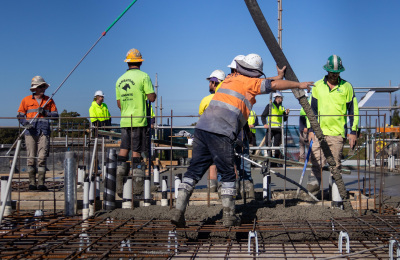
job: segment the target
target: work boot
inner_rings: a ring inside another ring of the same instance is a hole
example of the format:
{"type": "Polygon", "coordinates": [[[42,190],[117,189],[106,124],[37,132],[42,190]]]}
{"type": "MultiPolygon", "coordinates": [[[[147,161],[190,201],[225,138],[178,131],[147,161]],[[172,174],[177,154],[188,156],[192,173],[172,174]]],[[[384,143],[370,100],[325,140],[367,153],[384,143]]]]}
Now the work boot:
{"type": "Polygon", "coordinates": [[[244,184],[240,191],[241,191],[241,195],[243,199],[245,195],[247,199],[255,199],[254,185],[252,181],[248,180],[246,180],[245,179],[244,184]]]}
{"type": "Polygon", "coordinates": [[[211,179],[209,180],[210,184],[210,192],[217,192],[218,188],[218,180],[214,179],[211,179]]]}
{"type": "Polygon", "coordinates": [[[230,227],[236,225],[238,222],[238,220],[236,216],[235,215],[235,204],[233,196],[229,195],[222,195],[223,216],[222,221],[224,226],[226,227],[230,227]]]}
{"type": "Polygon", "coordinates": [[[42,191],[46,191],[48,190],[46,186],[44,185],[45,181],[46,168],[44,167],[38,167],[38,190],[42,191]]]}
{"type": "Polygon", "coordinates": [[[27,170],[29,177],[29,190],[37,190],[36,177],[36,170],[34,166],[27,166],[27,170]]]}
{"type": "Polygon", "coordinates": [[[311,174],[308,179],[307,186],[307,190],[312,194],[315,196],[318,195],[318,194],[320,190],[320,185],[318,180],[315,176],[311,176],[311,174]]]}
{"type": "Polygon", "coordinates": [[[175,209],[172,209],[172,212],[171,223],[177,227],[182,228],[186,226],[184,215],[187,206],[192,192],[184,188],[179,188],[178,197],[176,201],[176,205],[175,209]]]}
{"type": "Polygon", "coordinates": [[[116,186],[116,191],[119,197],[122,198],[123,194],[123,178],[129,175],[129,163],[125,162],[124,161],[121,165],[117,166],[116,186]]]}
{"type": "Polygon", "coordinates": [[[145,163],[143,162],[141,163],[133,163],[133,175],[132,173],[133,181],[133,194],[137,195],[141,195],[144,191],[144,187],[145,167],[145,163]]]}

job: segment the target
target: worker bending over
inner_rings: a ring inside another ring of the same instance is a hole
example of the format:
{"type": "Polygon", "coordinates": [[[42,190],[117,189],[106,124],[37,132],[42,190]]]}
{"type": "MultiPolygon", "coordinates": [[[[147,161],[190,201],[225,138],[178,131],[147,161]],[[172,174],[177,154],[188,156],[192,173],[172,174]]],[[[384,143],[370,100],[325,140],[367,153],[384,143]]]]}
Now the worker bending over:
{"type": "Polygon", "coordinates": [[[221,176],[221,196],[223,208],[223,222],[224,226],[228,227],[236,224],[235,208],[234,197],[236,193],[235,182],[234,159],[235,161],[234,144],[238,135],[247,121],[250,111],[255,103],[255,96],[261,94],[269,94],[271,91],[296,88],[309,89],[313,82],[304,82],[300,83],[296,82],[281,80],[259,79],[263,74],[263,65],[261,57],[255,54],[249,54],[241,61],[237,61],[237,72],[227,77],[221,85],[211,101],[208,107],[200,118],[196,126],[193,144],[193,156],[187,171],[184,176],[183,180],[179,187],[178,197],[176,203],[176,207],[172,213],[171,223],[179,227],[185,226],[184,214],[190,197],[196,185],[213,162],[215,163],[221,176]]]}

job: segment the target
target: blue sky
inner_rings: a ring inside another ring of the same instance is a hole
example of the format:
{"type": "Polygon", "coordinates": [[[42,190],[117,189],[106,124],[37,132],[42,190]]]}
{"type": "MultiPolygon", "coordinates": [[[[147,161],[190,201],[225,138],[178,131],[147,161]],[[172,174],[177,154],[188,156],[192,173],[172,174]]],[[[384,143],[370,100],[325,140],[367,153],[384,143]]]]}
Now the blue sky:
{"type": "MultiPolygon", "coordinates": [[[[123,61],[128,50],[132,48],[138,48],[145,60],[141,69],[149,74],[154,84],[156,72],[158,74],[159,94],[162,98],[164,115],[170,115],[172,109],[174,115],[197,115],[200,100],[208,94],[208,84],[205,79],[214,69],[221,69],[229,73],[227,66],[237,54],[259,53],[264,61],[264,73],[268,76],[276,74],[275,64],[242,0],[164,1],[138,0],[132,7],[98,44],[57,93],[54,98],[60,112],[65,109],[87,116],[94,92],[100,89],[105,91],[107,103],[113,116],[120,115],[115,100],[115,82],[127,67],[123,61]]],[[[400,1],[395,0],[379,1],[357,1],[283,0],[283,49],[286,56],[300,81],[317,81],[326,74],[322,67],[331,54],[341,55],[346,71],[340,75],[357,87],[375,87],[400,85],[399,61],[400,23],[398,16],[400,1]]],[[[51,85],[46,94],[50,96],[90,47],[131,2],[131,0],[106,1],[102,0],[71,0],[67,1],[45,0],[34,1],[24,0],[2,1],[0,11],[0,28],[2,35],[0,43],[0,67],[3,95],[0,112],[0,117],[14,117],[22,98],[29,94],[30,80],[35,75],[42,75],[51,85]]],[[[259,4],[273,32],[277,34],[277,0],[262,0],[259,4]]],[[[366,106],[389,105],[388,95],[378,95],[366,106]]],[[[261,114],[267,102],[267,96],[258,96],[254,109],[257,114],[261,114]]],[[[300,108],[297,102],[289,92],[285,97],[284,104],[289,108],[300,108]]],[[[197,118],[176,118],[173,125],[185,125],[195,122],[197,118]]],[[[2,120],[0,125],[14,125],[15,120],[2,120]]]]}

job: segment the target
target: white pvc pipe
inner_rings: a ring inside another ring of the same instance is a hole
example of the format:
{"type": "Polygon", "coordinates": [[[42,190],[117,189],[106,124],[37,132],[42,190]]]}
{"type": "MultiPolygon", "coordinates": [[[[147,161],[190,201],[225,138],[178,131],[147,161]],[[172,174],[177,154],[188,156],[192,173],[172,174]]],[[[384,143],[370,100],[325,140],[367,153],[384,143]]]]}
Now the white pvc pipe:
{"type": "Polygon", "coordinates": [[[144,206],[150,206],[151,204],[151,198],[150,189],[151,183],[150,176],[146,176],[144,182],[144,206]]]}
{"type": "Polygon", "coordinates": [[[167,186],[167,178],[168,178],[167,176],[163,176],[162,179],[162,193],[161,206],[168,206],[168,199],[167,194],[168,196],[167,191],[168,187],[167,186]]]}
{"type": "Polygon", "coordinates": [[[332,192],[331,190],[332,196],[332,207],[337,207],[343,209],[343,201],[341,197],[337,186],[335,181],[332,176],[332,192]]]}
{"type": "Polygon", "coordinates": [[[132,207],[132,198],[133,200],[132,193],[132,176],[128,176],[124,178],[123,193],[123,197],[122,208],[125,209],[131,209],[132,207]]]}
{"type": "Polygon", "coordinates": [[[96,200],[100,200],[100,176],[96,176],[96,200]]]}
{"type": "Polygon", "coordinates": [[[84,182],[83,189],[84,189],[83,196],[83,202],[82,217],[83,219],[87,219],[89,216],[89,181],[87,178],[84,182]]]}
{"type": "Polygon", "coordinates": [[[159,186],[160,185],[159,181],[160,183],[160,179],[159,166],[155,165],[153,169],[153,173],[154,175],[153,179],[154,183],[155,186],[159,186]]]}
{"type": "Polygon", "coordinates": [[[94,189],[96,184],[95,183],[94,178],[92,178],[89,184],[89,217],[94,216],[94,189]]]}
{"type": "Polygon", "coordinates": [[[7,185],[9,177],[7,176],[2,176],[1,179],[1,205],[5,204],[5,208],[4,215],[6,216],[10,216],[12,213],[11,201],[10,190],[7,195],[7,185]]]}
{"type": "Polygon", "coordinates": [[[175,177],[175,186],[174,184],[175,192],[175,199],[179,198],[178,197],[178,192],[179,192],[178,190],[180,189],[178,189],[181,182],[182,182],[181,179],[182,174],[176,174],[175,177]]]}
{"type": "MultiPolygon", "coordinates": [[[[16,152],[15,152],[12,164],[9,175],[9,179],[7,183],[6,192],[6,194],[10,194],[10,190],[12,182],[13,176],[15,169],[16,164],[18,156],[20,152],[21,144],[22,140],[21,139],[17,141],[16,152]]],[[[3,203],[1,206],[0,219],[0,225],[2,224],[2,220],[4,215],[6,203],[3,203]]]]}
{"type": "Polygon", "coordinates": [[[89,175],[89,180],[91,180],[92,175],[94,166],[96,149],[97,149],[98,138],[95,138],[95,142],[94,143],[92,157],[90,166],[89,175]]]}
{"type": "Polygon", "coordinates": [[[80,166],[78,166],[78,179],[77,184],[78,182],[77,187],[80,188],[81,188],[84,183],[85,172],[84,167],[80,166]]]}
{"type": "Polygon", "coordinates": [[[271,176],[269,175],[264,175],[263,180],[263,198],[264,200],[269,201],[271,200],[271,189],[270,191],[271,176]]]}

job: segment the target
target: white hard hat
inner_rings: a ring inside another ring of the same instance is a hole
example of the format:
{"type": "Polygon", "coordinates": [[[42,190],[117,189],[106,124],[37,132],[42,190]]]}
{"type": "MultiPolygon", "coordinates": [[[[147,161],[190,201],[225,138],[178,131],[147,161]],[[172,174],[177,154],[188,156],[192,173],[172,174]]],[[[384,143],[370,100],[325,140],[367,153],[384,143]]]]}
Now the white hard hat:
{"type": "Polygon", "coordinates": [[[246,57],[243,55],[237,55],[232,61],[230,65],[226,66],[232,69],[236,69],[236,61],[242,60],[246,57]]]}
{"type": "Polygon", "coordinates": [[[104,95],[103,91],[99,90],[95,92],[94,97],[99,96],[105,97],[104,96],[104,95]]]}
{"type": "Polygon", "coordinates": [[[225,73],[221,70],[214,70],[208,78],[205,79],[208,80],[209,80],[214,77],[218,79],[219,81],[220,82],[224,80],[225,78],[225,73]]]}
{"type": "Polygon", "coordinates": [[[263,71],[263,62],[261,57],[257,54],[249,54],[245,56],[243,60],[236,61],[243,67],[251,69],[255,69],[261,72],[263,71]]]}
{"type": "Polygon", "coordinates": [[[280,97],[284,97],[283,96],[281,92],[277,90],[274,94],[273,92],[272,98],[280,97]]]}

